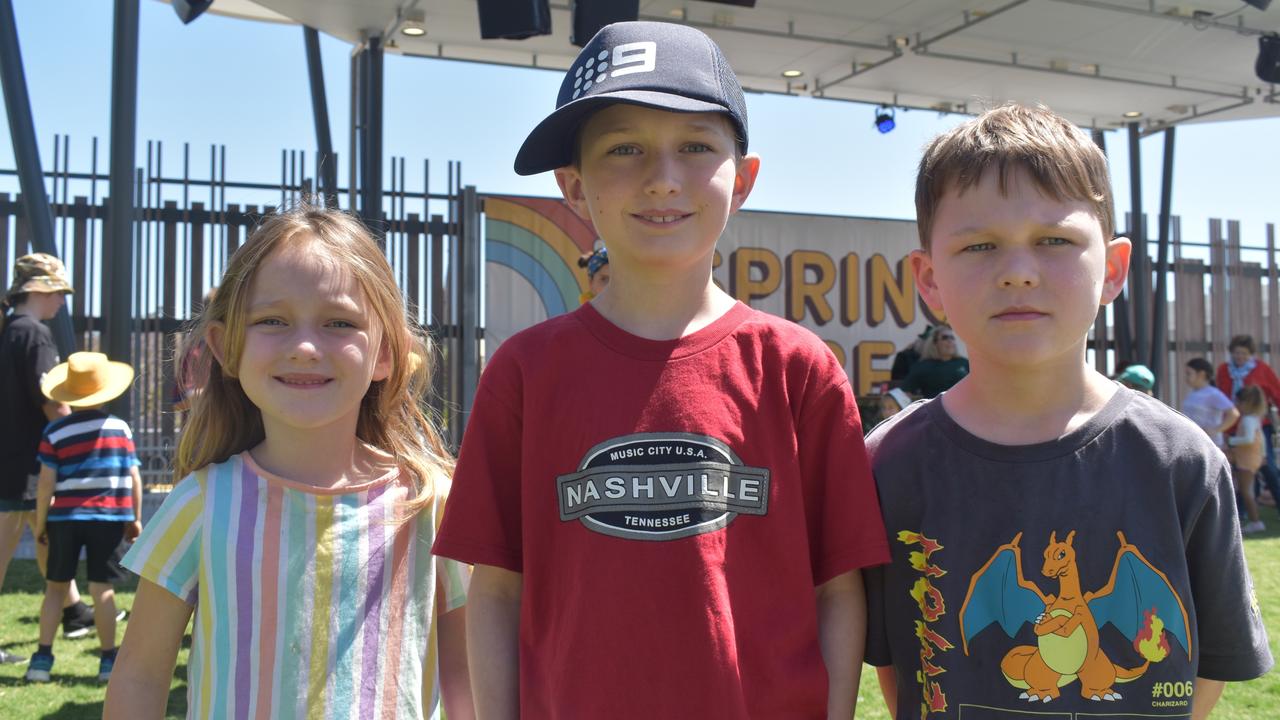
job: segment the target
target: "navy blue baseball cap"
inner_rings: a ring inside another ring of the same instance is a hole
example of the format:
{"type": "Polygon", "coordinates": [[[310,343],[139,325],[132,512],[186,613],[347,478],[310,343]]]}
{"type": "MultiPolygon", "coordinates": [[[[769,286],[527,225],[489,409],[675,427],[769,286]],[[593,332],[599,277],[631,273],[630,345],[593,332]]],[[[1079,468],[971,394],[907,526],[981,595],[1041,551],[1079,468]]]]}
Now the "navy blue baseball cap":
{"type": "Polygon", "coordinates": [[[725,114],[735,127],[740,151],[745,154],[747,147],[747,125],[746,108],[741,86],[719,47],[703,31],[670,22],[619,22],[603,27],[584,47],[561,83],[555,110],[534,128],[519,150],[513,167],[518,175],[531,175],[572,164],[577,133],[591,113],[618,102],[676,112],[713,112],[725,114]]]}

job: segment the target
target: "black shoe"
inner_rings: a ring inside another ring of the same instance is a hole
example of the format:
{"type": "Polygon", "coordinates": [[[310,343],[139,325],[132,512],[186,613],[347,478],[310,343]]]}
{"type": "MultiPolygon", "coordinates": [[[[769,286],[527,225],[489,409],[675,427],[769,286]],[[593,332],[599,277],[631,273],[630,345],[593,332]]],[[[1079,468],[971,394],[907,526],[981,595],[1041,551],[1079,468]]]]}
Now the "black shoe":
{"type": "Polygon", "coordinates": [[[0,664],[18,664],[26,661],[27,657],[19,655],[0,649],[0,664]]]}
{"type": "Polygon", "coordinates": [[[77,639],[87,636],[94,628],[94,616],[92,608],[81,602],[73,606],[64,609],[62,622],[63,636],[69,639],[77,639]]]}

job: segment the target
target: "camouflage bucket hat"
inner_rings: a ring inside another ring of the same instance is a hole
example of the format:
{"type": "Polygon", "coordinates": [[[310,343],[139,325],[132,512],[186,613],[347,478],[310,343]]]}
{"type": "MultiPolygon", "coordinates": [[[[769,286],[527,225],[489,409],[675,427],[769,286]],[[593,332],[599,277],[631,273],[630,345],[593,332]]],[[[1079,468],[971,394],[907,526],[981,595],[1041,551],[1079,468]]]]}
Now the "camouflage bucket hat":
{"type": "Polygon", "coordinates": [[[65,267],[59,259],[51,255],[43,253],[34,253],[20,257],[15,261],[13,281],[5,297],[24,292],[70,293],[74,292],[69,280],[65,267]]]}

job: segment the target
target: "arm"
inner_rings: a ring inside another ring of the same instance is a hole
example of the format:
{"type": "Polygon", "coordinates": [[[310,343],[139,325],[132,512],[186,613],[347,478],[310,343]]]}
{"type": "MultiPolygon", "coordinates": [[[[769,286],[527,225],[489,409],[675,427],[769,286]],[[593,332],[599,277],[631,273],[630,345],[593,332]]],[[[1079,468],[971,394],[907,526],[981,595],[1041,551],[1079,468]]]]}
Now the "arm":
{"type": "Polygon", "coordinates": [[[437,655],[439,662],[440,693],[446,716],[452,720],[475,720],[475,709],[471,692],[466,641],[466,608],[463,606],[442,614],[438,620],[437,643],[437,655]]]}
{"type": "Polygon", "coordinates": [[[133,607],[134,617],[147,619],[141,624],[129,623],[107,690],[103,716],[104,720],[132,720],[164,717],[178,651],[193,611],[192,607],[168,591],[146,579],[141,579],[133,607]]]}
{"type": "Polygon", "coordinates": [[[472,576],[467,605],[470,609],[471,620],[466,627],[466,642],[473,696],[476,702],[476,717],[482,720],[513,720],[519,717],[519,626],[523,579],[521,574],[493,566],[476,565],[472,576]]]}
{"type": "Polygon", "coordinates": [[[890,718],[896,717],[897,713],[897,690],[896,675],[893,666],[884,666],[876,668],[880,687],[890,718]]]}
{"type": "Polygon", "coordinates": [[[1209,429],[1211,433],[1224,433],[1236,424],[1240,418],[1240,412],[1233,406],[1225,411],[1222,424],[1214,428],[1209,429]]]}
{"type": "Polygon", "coordinates": [[[142,526],[141,520],[142,506],[142,498],[143,492],[141,475],[137,465],[133,465],[130,469],[132,481],[132,496],[135,519],[132,523],[126,524],[124,535],[126,540],[134,540],[140,535],[142,526]]]}
{"type": "Polygon", "coordinates": [[[1194,686],[1192,706],[1192,720],[1206,720],[1219,699],[1225,687],[1225,682],[1215,681],[1197,677],[1194,686]]]}
{"type": "Polygon", "coordinates": [[[37,488],[36,513],[36,523],[35,532],[37,541],[42,544],[46,544],[46,527],[48,515],[54,492],[56,480],[56,469],[47,465],[41,465],[37,488]]]}
{"type": "Polygon", "coordinates": [[[866,600],[861,571],[854,569],[830,580],[816,588],[819,643],[829,679],[828,720],[847,720],[854,715],[866,638],[866,600]]]}

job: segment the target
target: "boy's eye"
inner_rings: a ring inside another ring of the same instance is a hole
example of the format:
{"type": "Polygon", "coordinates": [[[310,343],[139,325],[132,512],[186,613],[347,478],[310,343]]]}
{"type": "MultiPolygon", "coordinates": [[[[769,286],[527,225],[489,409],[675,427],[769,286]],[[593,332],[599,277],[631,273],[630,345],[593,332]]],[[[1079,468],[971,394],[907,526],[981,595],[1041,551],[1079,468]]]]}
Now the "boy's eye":
{"type": "Polygon", "coordinates": [[[685,149],[687,152],[700,153],[710,152],[714,149],[706,143],[696,142],[686,144],[685,149]]]}
{"type": "Polygon", "coordinates": [[[1070,240],[1063,237],[1052,236],[1048,237],[1042,238],[1041,243],[1045,245],[1068,245],[1072,244],[1070,240]]]}
{"type": "Polygon", "coordinates": [[[995,245],[989,242],[982,242],[978,243],[973,243],[962,248],[962,252],[979,252],[994,249],[995,245]]]}
{"type": "Polygon", "coordinates": [[[629,155],[634,155],[639,153],[639,149],[633,145],[620,145],[609,149],[606,154],[611,155],[622,156],[629,155]]]}

